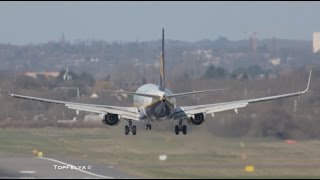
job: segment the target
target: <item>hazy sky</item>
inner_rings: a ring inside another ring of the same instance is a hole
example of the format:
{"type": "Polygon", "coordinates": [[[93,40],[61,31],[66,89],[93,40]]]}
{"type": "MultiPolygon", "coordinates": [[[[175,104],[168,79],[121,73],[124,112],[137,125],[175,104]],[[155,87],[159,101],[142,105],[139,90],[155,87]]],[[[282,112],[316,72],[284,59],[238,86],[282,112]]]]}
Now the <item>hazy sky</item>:
{"type": "Polygon", "coordinates": [[[231,40],[247,39],[250,34],[243,33],[247,31],[258,31],[257,38],[270,38],[274,36],[284,39],[300,39],[311,40],[313,31],[320,31],[320,2],[219,2],[146,2],[143,1],[139,2],[0,2],[0,43],[26,44],[30,42],[35,43],[57,40],[64,34],[67,40],[74,41],[78,39],[85,40],[89,39],[113,41],[133,41],[156,40],[161,38],[161,28],[165,27],[166,38],[170,39],[188,41],[197,41],[203,39],[215,39],[220,36],[224,36],[231,40]]]}

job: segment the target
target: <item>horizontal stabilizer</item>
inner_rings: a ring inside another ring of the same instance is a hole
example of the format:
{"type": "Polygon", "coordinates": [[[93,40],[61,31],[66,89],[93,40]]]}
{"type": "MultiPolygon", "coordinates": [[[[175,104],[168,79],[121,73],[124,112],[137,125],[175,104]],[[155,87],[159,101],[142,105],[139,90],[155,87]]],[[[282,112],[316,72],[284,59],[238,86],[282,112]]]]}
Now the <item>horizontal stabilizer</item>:
{"type": "Polygon", "coordinates": [[[218,91],[222,91],[226,89],[211,89],[213,90],[209,90],[195,91],[191,92],[179,93],[174,94],[166,96],[166,97],[171,98],[182,96],[192,95],[195,94],[204,93],[218,91]]]}
{"type": "Polygon", "coordinates": [[[122,91],[105,90],[102,91],[117,93],[122,94],[134,95],[147,97],[154,98],[161,98],[161,96],[147,94],[139,93],[132,92],[122,91]]]}

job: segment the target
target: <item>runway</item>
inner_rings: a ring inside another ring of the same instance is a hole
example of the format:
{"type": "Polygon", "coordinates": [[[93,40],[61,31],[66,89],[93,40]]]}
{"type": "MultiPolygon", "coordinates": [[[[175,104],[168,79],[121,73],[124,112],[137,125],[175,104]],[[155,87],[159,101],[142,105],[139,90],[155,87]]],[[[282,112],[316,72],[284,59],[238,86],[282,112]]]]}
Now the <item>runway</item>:
{"type": "Polygon", "coordinates": [[[139,178],[139,177],[122,172],[118,170],[114,167],[110,165],[105,165],[97,164],[83,160],[77,160],[69,158],[63,158],[63,160],[44,157],[0,157],[0,178],[64,178],[101,178],[105,179],[122,178],[139,178]]]}

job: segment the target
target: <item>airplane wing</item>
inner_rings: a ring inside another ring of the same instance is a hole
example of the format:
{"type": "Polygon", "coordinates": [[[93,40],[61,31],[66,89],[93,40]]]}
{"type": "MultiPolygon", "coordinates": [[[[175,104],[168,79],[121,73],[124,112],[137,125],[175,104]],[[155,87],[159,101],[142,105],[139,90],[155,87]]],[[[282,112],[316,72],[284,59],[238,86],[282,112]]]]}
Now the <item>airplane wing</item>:
{"type": "Polygon", "coordinates": [[[121,117],[138,121],[140,120],[140,113],[139,113],[137,108],[135,107],[128,107],[110,106],[102,105],[88,104],[71,102],[55,100],[41,98],[14,94],[8,93],[13,97],[23,99],[32,100],[37,101],[50,103],[61,104],[65,105],[67,108],[72,109],[79,111],[92,112],[92,113],[103,114],[111,113],[120,115],[121,117]]]}
{"type": "Polygon", "coordinates": [[[312,71],[310,71],[307,87],[304,91],[301,91],[293,93],[279,95],[271,96],[264,97],[251,99],[236,101],[220,103],[202,105],[190,106],[186,106],[180,107],[176,109],[173,115],[174,119],[177,119],[185,117],[193,117],[194,115],[199,113],[210,114],[214,115],[214,113],[229,110],[235,110],[237,113],[237,109],[240,108],[246,107],[248,104],[260,102],[273,100],[278,99],[285,98],[302,95],[303,94],[308,91],[310,83],[311,75],[312,71]]]}

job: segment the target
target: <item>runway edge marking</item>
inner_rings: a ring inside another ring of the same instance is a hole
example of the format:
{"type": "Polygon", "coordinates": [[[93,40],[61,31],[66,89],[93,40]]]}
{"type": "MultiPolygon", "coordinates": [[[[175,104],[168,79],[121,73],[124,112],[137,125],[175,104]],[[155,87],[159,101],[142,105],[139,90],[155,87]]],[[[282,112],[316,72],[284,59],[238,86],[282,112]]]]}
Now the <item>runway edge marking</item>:
{"type": "Polygon", "coordinates": [[[36,171],[28,170],[23,170],[18,172],[28,174],[38,173],[36,171]]]}
{"type": "MultiPolygon", "coordinates": [[[[112,179],[115,177],[112,177],[101,175],[86,171],[82,169],[75,169],[73,170],[77,170],[83,173],[85,173],[96,177],[105,178],[112,179]]],[[[71,166],[75,166],[71,164],[70,164],[57,160],[49,158],[41,157],[35,157],[37,158],[51,161],[55,162],[68,166],[68,165],[71,166]]]]}

